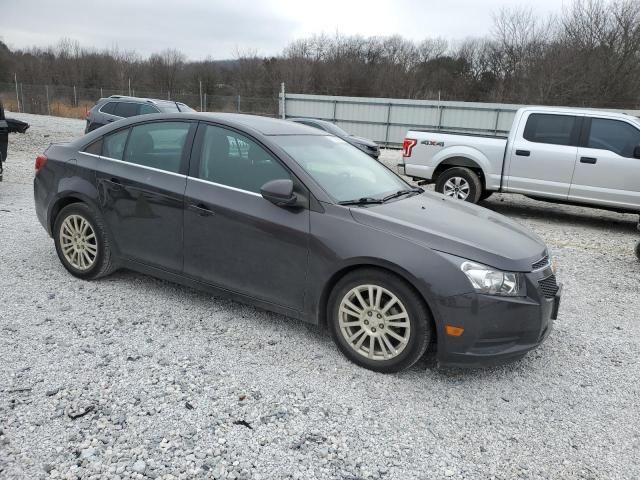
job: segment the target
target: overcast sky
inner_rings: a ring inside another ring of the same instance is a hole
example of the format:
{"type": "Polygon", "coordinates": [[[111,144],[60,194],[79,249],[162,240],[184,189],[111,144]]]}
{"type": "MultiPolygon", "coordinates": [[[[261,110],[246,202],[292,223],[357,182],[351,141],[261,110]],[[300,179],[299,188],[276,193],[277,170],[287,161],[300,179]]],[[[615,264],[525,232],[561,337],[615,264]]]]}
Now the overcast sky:
{"type": "Polygon", "coordinates": [[[193,59],[202,59],[208,56],[217,59],[234,58],[236,52],[256,51],[260,55],[279,54],[291,40],[320,33],[349,35],[353,34],[386,36],[397,34],[416,40],[428,37],[442,37],[455,41],[470,36],[484,36],[490,32],[493,13],[504,7],[516,7],[520,5],[532,5],[541,16],[559,12],[569,0],[537,0],[533,2],[517,0],[200,0],[112,0],[102,1],[82,0],[0,0],[0,38],[12,48],[53,45],[62,37],[77,39],[82,45],[102,49],[116,46],[122,50],[136,50],[143,55],[169,48],[177,48],[193,59]]]}

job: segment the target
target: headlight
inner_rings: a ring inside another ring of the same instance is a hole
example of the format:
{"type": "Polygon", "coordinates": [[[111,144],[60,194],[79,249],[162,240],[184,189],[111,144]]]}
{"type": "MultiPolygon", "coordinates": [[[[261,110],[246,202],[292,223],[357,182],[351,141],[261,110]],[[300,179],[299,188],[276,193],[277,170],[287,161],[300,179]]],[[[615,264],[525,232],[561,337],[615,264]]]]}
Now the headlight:
{"type": "Polygon", "coordinates": [[[477,292],[490,295],[509,296],[523,296],[525,286],[520,274],[513,272],[503,272],[484,265],[469,261],[465,261],[460,268],[470,281],[472,285],[477,292]]]}

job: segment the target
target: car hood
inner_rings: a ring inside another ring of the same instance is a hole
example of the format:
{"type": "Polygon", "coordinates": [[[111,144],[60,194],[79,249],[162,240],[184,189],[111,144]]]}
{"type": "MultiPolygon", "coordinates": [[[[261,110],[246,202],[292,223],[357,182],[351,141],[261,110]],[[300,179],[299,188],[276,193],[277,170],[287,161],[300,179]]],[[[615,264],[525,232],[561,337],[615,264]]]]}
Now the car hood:
{"type": "Polygon", "coordinates": [[[364,207],[353,207],[351,211],[353,218],[359,223],[395,234],[424,245],[432,249],[485,264],[505,271],[531,271],[533,263],[541,259],[546,253],[545,244],[537,235],[509,218],[478,206],[431,192],[426,192],[422,194],[383,204],[364,207]]]}
{"type": "Polygon", "coordinates": [[[349,139],[355,143],[371,147],[377,147],[376,143],[368,139],[360,137],[354,136],[353,135],[348,137],[349,139]]]}

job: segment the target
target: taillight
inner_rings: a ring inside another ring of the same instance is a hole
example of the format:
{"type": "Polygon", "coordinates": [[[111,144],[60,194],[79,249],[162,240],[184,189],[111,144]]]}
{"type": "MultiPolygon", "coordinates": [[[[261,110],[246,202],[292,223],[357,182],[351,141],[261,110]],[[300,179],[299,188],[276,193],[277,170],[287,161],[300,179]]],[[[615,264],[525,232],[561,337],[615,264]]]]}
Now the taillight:
{"type": "Polygon", "coordinates": [[[410,157],[413,149],[417,143],[417,139],[405,138],[403,144],[403,157],[406,158],[410,157]]]}
{"type": "Polygon", "coordinates": [[[35,165],[35,171],[37,172],[39,171],[45,166],[48,159],[47,158],[43,153],[36,158],[35,165]]]}

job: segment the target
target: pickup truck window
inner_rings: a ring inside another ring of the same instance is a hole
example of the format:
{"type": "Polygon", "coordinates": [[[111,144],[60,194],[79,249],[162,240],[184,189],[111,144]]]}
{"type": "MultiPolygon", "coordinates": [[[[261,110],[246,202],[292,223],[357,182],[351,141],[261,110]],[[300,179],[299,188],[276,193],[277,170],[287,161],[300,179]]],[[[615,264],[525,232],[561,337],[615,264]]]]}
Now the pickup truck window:
{"type": "Polygon", "coordinates": [[[589,137],[587,147],[591,148],[611,151],[623,157],[633,158],[634,148],[640,145],[640,130],[625,122],[621,121],[607,119],[593,118],[591,121],[591,128],[589,137]]]}
{"type": "Polygon", "coordinates": [[[570,146],[576,146],[578,137],[577,126],[577,117],[565,115],[545,114],[531,114],[528,119],[523,133],[523,137],[530,142],[570,146]]]}

